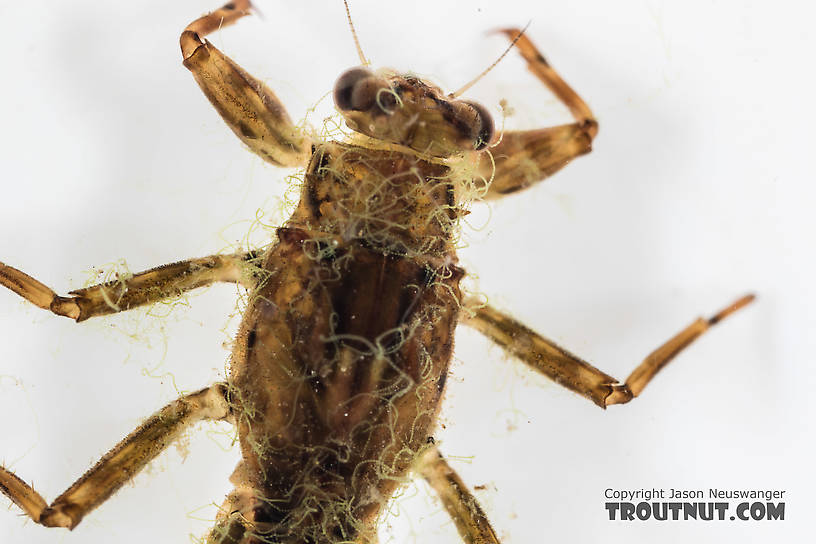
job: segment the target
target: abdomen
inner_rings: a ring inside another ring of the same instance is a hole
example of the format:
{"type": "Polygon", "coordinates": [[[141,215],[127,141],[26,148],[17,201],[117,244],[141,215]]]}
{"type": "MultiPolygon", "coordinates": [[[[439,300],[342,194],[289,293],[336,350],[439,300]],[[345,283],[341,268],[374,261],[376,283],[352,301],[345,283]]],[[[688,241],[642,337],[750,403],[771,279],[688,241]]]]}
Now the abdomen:
{"type": "Polygon", "coordinates": [[[449,264],[453,258],[407,258],[384,254],[358,239],[339,243],[297,229],[279,229],[279,244],[268,253],[264,267],[270,276],[249,303],[233,355],[230,385],[243,457],[241,470],[236,473],[236,485],[250,487],[265,499],[256,501],[251,515],[256,525],[271,541],[307,543],[365,539],[373,532],[377,514],[404,477],[416,453],[426,444],[436,417],[452,351],[453,333],[458,318],[460,269],[449,264]]]}

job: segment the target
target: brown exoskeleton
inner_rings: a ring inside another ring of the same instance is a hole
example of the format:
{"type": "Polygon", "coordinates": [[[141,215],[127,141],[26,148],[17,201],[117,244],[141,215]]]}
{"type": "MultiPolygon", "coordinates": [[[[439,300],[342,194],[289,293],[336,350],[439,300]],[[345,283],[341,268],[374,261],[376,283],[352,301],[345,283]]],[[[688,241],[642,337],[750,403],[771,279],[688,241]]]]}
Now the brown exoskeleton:
{"type": "Polygon", "coordinates": [[[1,266],[2,283],[38,306],[78,320],[128,309],[217,281],[242,282],[254,291],[235,349],[229,380],[178,400],[149,419],[49,506],[30,486],[5,469],[0,470],[0,486],[33,520],[47,526],[73,527],[191,424],[199,419],[229,419],[237,425],[244,459],[232,477],[235,486],[210,537],[211,542],[305,542],[372,541],[381,508],[413,467],[435,488],[466,541],[496,542],[495,534],[467,488],[429,443],[451,355],[453,329],[461,318],[534,368],[603,407],[632,399],[668,360],[711,325],[750,300],[747,296],[708,320],[698,320],[649,356],[624,383],[615,380],[488,306],[462,299],[454,243],[465,196],[491,180],[485,196],[492,199],[539,181],[587,151],[598,128],[588,107],[557,75],[524,36],[517,43],[530,68],[571,110],[577,122],[559,127],[495,136],[487,110],[475,104],[454,99],[415,77],[353,69],[338,78],[334,100],[350,127],[362,133],[346,142],[314,143],[294,127],[273,93],[200,38],[246,14],[249,4],[238,1],[190,24],[181,37],[184,61],[226,122],[251,149],[273,164],[308,166],[300,205],[269,252],[195,259],[144,272],[122,282],[79,290],[64,298],[15,268],[1,266]]]}

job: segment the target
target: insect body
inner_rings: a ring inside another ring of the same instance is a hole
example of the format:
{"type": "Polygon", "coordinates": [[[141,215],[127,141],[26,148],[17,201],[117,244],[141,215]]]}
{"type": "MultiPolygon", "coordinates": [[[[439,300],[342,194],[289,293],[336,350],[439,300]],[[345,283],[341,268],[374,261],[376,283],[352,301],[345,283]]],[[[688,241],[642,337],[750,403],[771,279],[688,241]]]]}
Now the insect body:
{"type": "Polygon", "coordinates": [[[29,275],[0,263],[0,283],[40,307],[79,321],[140,306],[216,281],[241,282],[253,293],[234,346],[228,380],[183,397],[154,414],[50,505],[25,480],[0,467],[0,490],[35,521],[45,526],[73,528],[196,420],[225,419],[236,425],[243,458],[231,479],[236,488],[227,498],[208,540],[211,544],[373,542],[384,505],[413,470],[431,483],[466,542],[498,542],[495,533],[471,493],[434,446],[431,439],[451,359],[453,331],[460,321],[472,326],[540,372],[603,407],[630,401],[673,356],[715,323],[751,300],[746,296],[710,318],[697,320],[654,352],[621,383],[495,309],[461,296],[455,245],[459,221],[470,196],[481,191],[487,199],[525,189],[589,150],[598,126],[588,107],[518,30],[507,30],[535,75],[569,108],[576,120],[568,125],[530,131],[506,132],[498,139],[486,108],[451,96],[414,76],[354,68],[340,76],[334,90],[334,103],[356,135],[343,142],[321,142],[296,129],[273,92],[204,39],[205,35],[248,14],[249,2],[234,2],[189,24],[180,37],[184,63],[231,130],[254,152],[272,164],[306,167],[300,202],[292,217],[277,232],[277,241],[268,251],[203,257],[156,268],[120,281],[82,289],[61,297],[29,275]]]}

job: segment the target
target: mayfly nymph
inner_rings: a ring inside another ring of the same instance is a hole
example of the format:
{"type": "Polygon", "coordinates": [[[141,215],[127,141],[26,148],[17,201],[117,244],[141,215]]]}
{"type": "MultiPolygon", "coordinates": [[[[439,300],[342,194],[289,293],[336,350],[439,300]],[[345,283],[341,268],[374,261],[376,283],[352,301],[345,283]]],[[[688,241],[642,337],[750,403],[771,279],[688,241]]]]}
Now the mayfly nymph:
{"type": "Polygon", "coordinates": [[[216,282],[241,283],[251,294],[234,346],[227,380],[179,398],[150,417],[50,504],[25,480],[0,466],[0,491],[39,525],[72,529],[193,424],[202,420],[227,420],[236,426],[242,459],[230,478],[233,486],[206,541],[212,544],[283,544],[374,543],[387,502],[414,472],[428,480],[466,542],[499,543],[496,533],[466,484],[448,464],[432,438],[450,366],[455,328],[461,323],[473,327],[533,369],[604,408],[632,400],[667,363],[707,329],[752,300],[747,294],[707,319],[699,318],[651,353],[624,382],[615,379],[480,300],[462,295],[456,245],[461,219],[474,199],[497,199],[534,185],[589,151],[599,126],[588,106],[546,61],[522,30],[502,29],[525,60],[530,71],[571,111],[573,123],[528,131],[498,131],[487,108],[460,95],[474,82],[451,94],[415,75],[369,68],[358,44],[361,64],[341,74],[333,90],[334,104],[353,134],[343,141],[323,141],[295,126],[274,92],[203,38],[250,13],[250,2],[238,0],[190,23],[179,38],[184,64],[227,125],[250,150],[272,165],[305,168],[299,203],[268,249],[184,260],[61,296],[26,273],[0,262],[0,283],[40,308],[80,321],[146,305],[216,282]]]}

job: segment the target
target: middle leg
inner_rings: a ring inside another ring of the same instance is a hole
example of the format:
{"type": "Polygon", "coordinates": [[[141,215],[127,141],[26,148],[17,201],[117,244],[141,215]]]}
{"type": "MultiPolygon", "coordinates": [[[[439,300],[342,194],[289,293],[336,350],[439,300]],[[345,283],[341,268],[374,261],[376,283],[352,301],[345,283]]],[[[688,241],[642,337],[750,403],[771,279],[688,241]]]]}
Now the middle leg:
{"type": "Polygon", "coordinates": [[[177,296],[187,291],[217,282],[241,283],[248,288],[254,287],[257,280],[249,271],[251,267],[250,263],[259,257],[254,251],[231,255],[216,255],[173,263],[141,272],[129,277],[73,291],[67,297],[58,295],[51,289],[34,278],[17,269],[0,262],[0,285],[8,288],[40,308],[48,310],[57,315],[68,317],[79,322],[91,317],[116,313],[177,296]]]}
{"type": "Polygon", "coordinates": [[[480,306],[476,303],[470,302],[471,313],[464,322],[482,333],[532,368],[561,385],[589,399],[602,408],[615,404],[626,403],[638,396],[655,375],[677,355],[711,327],[754,300],[754,295],[745,295],[711,317],[697,319],[647,356],[623,383],[612,377],[528,328],[513,318],[489,306],[480,306]]]}

